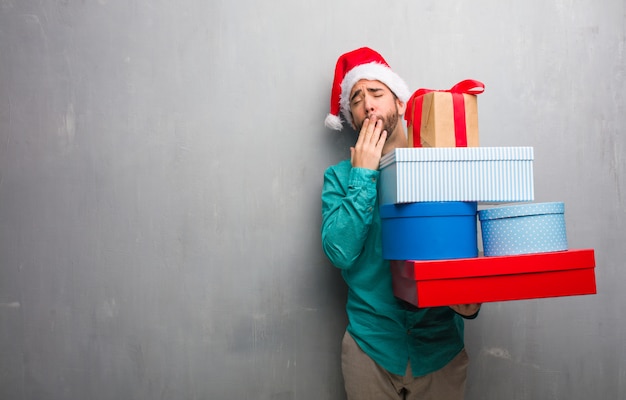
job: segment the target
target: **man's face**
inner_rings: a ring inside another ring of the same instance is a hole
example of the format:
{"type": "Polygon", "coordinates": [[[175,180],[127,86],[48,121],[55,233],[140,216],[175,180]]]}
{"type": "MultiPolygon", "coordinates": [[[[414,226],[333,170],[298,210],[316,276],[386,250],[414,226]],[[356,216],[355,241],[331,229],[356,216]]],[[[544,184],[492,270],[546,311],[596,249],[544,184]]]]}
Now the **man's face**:
{"type": "Polygon", "coordinates": [[[393,134],[398,123],[399,119],[399,106],[402,104],[385,84],[375,80],[360,80],[354,85],[350,94],[350,108],[355,129],[360,132],[364,119],[374,116],[383,120],[383,125],[389,136],[393,134]]]}

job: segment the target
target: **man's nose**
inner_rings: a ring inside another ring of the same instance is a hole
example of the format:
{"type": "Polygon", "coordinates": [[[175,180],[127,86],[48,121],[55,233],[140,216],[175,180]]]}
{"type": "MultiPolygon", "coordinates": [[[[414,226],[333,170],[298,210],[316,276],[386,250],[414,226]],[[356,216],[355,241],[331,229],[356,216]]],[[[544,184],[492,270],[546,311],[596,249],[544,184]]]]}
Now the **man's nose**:
{"type": "Polygon", "coordinates": [[[374,106],[373,102],[367,97],[364,100],[364,104],[366,116],[367,115],[373,114],[375,109],[374,106]]]}

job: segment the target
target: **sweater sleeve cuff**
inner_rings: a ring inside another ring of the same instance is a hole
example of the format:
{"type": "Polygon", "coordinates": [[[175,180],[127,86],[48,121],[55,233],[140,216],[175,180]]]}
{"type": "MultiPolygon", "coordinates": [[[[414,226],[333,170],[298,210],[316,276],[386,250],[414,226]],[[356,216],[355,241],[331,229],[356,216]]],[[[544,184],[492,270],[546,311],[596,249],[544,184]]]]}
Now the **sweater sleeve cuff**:
{"type": "Polygon", "coordinates": [[[351,169],[348,183],[350,187],[362,187],[370,185],[376,185],[380,174],[380,172],[376,170],[371,170],[371,169],[355,167],[351,169]]]}

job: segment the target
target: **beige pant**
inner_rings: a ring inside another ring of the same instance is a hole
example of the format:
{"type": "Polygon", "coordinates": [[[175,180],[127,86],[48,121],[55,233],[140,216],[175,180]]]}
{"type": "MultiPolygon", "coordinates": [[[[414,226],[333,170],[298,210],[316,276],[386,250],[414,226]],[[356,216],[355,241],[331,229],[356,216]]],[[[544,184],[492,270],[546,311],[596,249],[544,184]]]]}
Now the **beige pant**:
{"type": "Polygon", "coordinates": [[[342,371],[348,400],[381,400],[385,399],[404,400],[460,400],[464,398],[467,368],[469,363],[468,355],[464,349],[449,363],[441,369],[422,377],[412,378],[410,363],[404,376],[394,375],[382,368],[363,352],[347,331],[342,341],[342,371]]]}

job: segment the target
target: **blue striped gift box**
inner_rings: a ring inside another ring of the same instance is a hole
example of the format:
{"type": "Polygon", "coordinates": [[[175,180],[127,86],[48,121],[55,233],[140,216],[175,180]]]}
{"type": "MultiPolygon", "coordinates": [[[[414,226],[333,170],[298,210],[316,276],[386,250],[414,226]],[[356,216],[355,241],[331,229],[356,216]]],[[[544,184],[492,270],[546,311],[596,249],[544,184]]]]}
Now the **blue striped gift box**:
{"type": "Polygon", "coordinates": [[[492,203],[534,201],[533,176],[533,147],[468,147],[466,148],[398,148],[382,157],[380,164],[380,204],[392,204],[418,202],[460,201],[492,203]]]}

